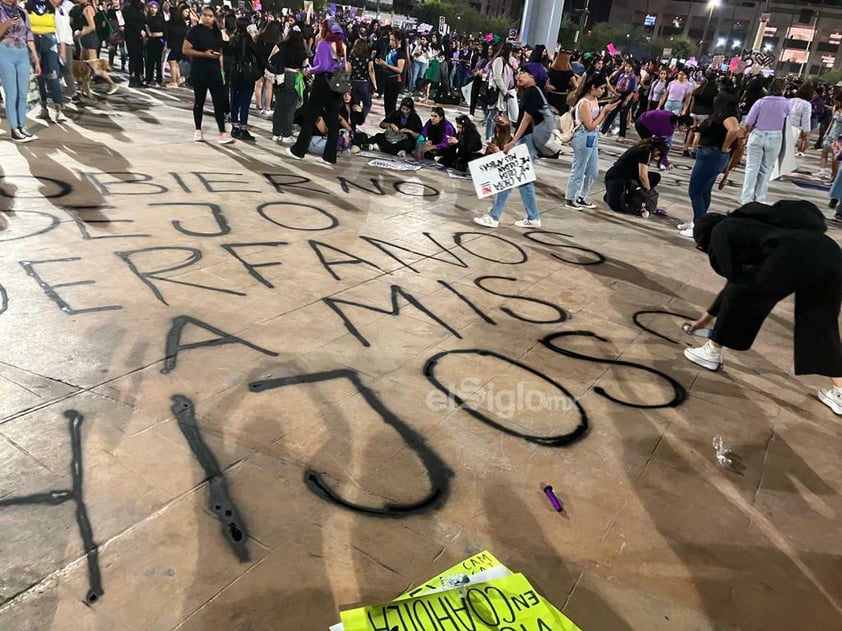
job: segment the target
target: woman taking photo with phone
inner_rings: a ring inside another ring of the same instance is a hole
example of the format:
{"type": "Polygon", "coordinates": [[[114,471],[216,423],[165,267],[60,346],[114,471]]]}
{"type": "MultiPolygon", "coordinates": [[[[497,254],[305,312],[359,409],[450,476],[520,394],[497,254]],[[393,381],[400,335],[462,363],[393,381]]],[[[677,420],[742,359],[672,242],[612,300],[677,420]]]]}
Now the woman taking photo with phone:
{"type": "Polygon", "coordinates": [[[565,207],[580,210],[584,208],[592,209],[597,207],[587,198],[591,187],[598,174],[598,139],[600,126],[608,115],[621,104],[619,99],[600,108],[599,99],[605,93],[607,82],[602,74],[594,74],[583,83],[577,95],[578,99],[574,107],[574,120],[577,126],[571,142],[574,152],[566,193],[565,207]]]}
{"type": "Polygon", "coordinates": [[[226,101],[222,69],[223,59],[221,51],[223,43],[221,32],[218,28],[213,10],[206,6],[201,13],[200,23],[188,30],[183,46],[183,54],[192,59],[191,74],[191,81],[194,91],[193,115],[195,128],[194,141],[200,142],[204,140],[202,130],[203,111],[208,90],[210,91],[219,134],[218,143],[229,144],[235,141],[225,132],[225,109],[226,101]]]}

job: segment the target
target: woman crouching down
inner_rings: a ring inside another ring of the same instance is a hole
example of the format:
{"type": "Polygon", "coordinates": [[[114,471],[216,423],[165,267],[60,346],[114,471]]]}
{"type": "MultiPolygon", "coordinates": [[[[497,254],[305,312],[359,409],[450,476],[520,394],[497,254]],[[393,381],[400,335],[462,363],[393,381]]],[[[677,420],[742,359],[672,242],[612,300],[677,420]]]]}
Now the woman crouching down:
{"type": "Polygon", "coordinates": [[[606,173],[605,180],[606,191],[604,200],[612,210],[623,213],[644,214],[647,209],[646,200],[653,200],[653,213],[657,207],[657,194],[655,190],[661,179],[660,173],[650,172],[649,163],[654,160],[657,165],[666,150],[666,144],[663,138],[651,137],[636,144],[623,153],[606,173]]]}
{"type": "Polygon", "coordinates": [[[708,253],[712,269],[727,279],[727,283],[705,315],[684,327],[690,332],[715,322],[710,339],[703,347],[685,349],[687,359],[709,370],[717,370],[723,365],[722,346],[737,350],[749,350],[764,321],[776,304],[791,294],[795,296],[794,345],[795,375],[816,374],[832,378],[832,387],[819,390],[818,398],[838,415],[842,415],[842,346],[839,334],[838,319],[842,302],[842,249],[826,234],[825,218],[816,206],[807,201],[781,201],[772,206],[754,202],[743,206],[728,215],[711,214],[699,219],[694,228],[694,236],[698,248],[708,253]]]}

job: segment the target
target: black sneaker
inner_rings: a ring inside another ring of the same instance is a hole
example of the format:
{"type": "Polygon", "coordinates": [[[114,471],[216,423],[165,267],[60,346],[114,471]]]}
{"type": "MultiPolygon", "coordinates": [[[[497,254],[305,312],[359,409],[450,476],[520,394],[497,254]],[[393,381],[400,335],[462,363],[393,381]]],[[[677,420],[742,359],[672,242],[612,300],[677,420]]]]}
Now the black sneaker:
{"type": "Polygon", "coordinates": [[[595,209],[598,207],[589,200],[589,199],[581,197],[576,197],[576,203],[581,207],[589,209],[595,209]]]}
{"type": "Polygon", "coordinates": [[[12,141],[19,143],[27,143],[34,139],[33,138],[26,136],[18,129],[13,129],[10,136],[12,141]]]}
{"type": "Polygon", "coordinates": [[[241,128],[233,127],[230,134],[232,138],[238,139],[242,138],[242,132],[241,128]]]}
{"type": "Polygon", "coordinates": [[[256,142],[256,138],[245,129],[240,129],[240,133],[238,137],[242,140],[249,142],[256,142]]]}
{"type": "Polygon", "coordinates": [[[583,208],[578,202],[574,200],[566,199],[565,202],[565,207],[571,209],[582,210],[583,208]]]}
{"type": "Polygon", "coordinates": [[[38,138],[39,137],[31,133],[23,127],[19,127],[18,130],[22,135],[30,140],[37,140],[38,138]]]}

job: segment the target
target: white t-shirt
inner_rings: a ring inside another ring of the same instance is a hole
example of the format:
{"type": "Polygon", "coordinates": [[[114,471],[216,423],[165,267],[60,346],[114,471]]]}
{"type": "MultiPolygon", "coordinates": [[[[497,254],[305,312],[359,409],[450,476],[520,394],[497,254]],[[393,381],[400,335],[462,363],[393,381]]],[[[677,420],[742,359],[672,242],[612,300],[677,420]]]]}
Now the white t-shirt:
{"type": "Polygon", "coordinates": [[[55,20],[56,36],[58,41],[67,45],[71,45],[74,43],[73,32],[70,22],[70,11],[75,5],[69,0],[65,0],[55,11],[55,20]]]}
{"type": "Polygon", "coordinates": [[[800,98],[792,98],[789,104],[789,117],[790,125],[798,128],[803,132],[810,133],[811,129],[811,124],[812,106],[810,102],[800,98]]]}

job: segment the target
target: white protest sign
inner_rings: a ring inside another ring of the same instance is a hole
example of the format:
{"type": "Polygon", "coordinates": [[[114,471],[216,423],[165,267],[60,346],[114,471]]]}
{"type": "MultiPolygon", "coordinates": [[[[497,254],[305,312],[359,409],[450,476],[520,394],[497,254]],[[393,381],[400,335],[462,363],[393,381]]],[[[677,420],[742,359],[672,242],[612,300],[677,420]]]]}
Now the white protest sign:
{"type": "Polygon", "coordinates": [[[507,154],[499,152],[472,161],[468,165],[478,198],[481,199],[521,185],[535,181],[536,177],[531,158],[525,145],[519,144],[507,154]]]}

